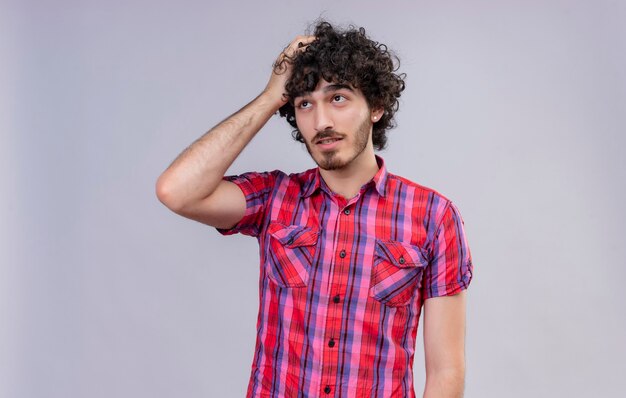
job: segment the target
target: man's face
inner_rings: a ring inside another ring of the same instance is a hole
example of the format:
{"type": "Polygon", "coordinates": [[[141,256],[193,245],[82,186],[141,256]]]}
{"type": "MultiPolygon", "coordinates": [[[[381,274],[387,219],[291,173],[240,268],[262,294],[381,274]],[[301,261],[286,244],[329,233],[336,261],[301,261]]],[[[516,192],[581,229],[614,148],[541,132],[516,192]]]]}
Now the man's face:
{"type": "Polygon", "coordinates": [[[362,92],[347,85],[332,83],[321,79],[314,91],[295,98],[294,102],[296,121],[299,129],[304,139],[307,150],[319,167],[326,170],[335,170],[345,168],[361,155],[369,147],[373,151],[371,139],[372,124],[370,109],[362,92]]]}

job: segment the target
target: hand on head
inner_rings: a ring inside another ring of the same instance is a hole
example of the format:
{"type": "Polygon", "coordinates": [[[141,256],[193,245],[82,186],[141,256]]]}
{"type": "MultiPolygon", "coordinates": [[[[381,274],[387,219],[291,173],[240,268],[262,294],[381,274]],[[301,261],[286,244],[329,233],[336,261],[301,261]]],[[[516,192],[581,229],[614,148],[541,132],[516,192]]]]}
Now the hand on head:
{"type": "Polygon", "coordinates": [[[271,94],[276,97],[281,107],[289,100],[285,92],[285,84],[289,78],[291,71],[292,61],[298,53],[305,50],[309,44],[315,40],[315,36],[310,35],[306,36],[301,36],[299,35],[287,46],[282,51],[274,63],[271,77],[264,91],[271,94]]]}

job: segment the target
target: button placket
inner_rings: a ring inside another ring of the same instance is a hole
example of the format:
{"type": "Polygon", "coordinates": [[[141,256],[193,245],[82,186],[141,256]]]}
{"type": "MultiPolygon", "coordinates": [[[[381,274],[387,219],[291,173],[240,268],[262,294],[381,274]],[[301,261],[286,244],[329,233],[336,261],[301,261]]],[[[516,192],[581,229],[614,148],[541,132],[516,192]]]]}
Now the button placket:
{"type": "Polygon", "coordinates": [[[348,282],[348,276],[350,265],[350,258],[348,251],[344,248],[350,248],[353,244],[353,225],[355,222],[351,209],[339,207],[339,213],[336,217],[337,223],[337,227],[332,230],[337,233],[333,237],[333,245],[336,251],[333,260],[333,266],[332,277],[329,287],[329,296],[327,318],[324,334],[325,339],[323,351],[324,363],[323,365],[321,385],[325,386],[321,393],[333,395],[335,388],[336,376],[338,361],[338,349],[339,340],[335,337],[341,335],[341,320],[343,317],[343,306],[339,304],[345,299],[341,289],[345,287],[348,282]]]}

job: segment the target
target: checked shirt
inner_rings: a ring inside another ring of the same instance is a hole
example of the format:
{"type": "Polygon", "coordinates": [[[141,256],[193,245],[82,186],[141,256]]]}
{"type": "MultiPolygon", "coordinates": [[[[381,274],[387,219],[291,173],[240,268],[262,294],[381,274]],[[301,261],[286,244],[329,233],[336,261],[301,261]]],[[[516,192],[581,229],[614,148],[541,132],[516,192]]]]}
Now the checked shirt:
{"type": "Polygon", "coordinates": [[[363,186],[355,197],[348,199],[333,193],[325,183],[317,168],[289,175],[277,170],[269,172],[252,172],[223,178],[236,184],[246,196],[246,210],[243,219],[231,229],[216,229],[224,235],[239,233],[256,237],[260,246],[259,308],[256,345],[246,397],[361,397],[398,398],[415,397],[413,381],[413,364],[417,330],[423,301],[433,297],[456,294],[467,288],[472,278],[472,260],[459,211],[451,201],[434,190],[389,173],[382,158],[376,155],[379,169],[371,181],[363,186]]]}

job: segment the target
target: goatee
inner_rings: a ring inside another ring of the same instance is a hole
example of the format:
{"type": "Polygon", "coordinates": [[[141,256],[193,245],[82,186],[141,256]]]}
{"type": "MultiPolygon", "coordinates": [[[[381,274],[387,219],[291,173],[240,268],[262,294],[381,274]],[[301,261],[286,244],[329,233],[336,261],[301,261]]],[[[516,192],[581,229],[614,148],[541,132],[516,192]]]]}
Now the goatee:
{"type": "MultiPolygon", "coordinates": [[[[324,170],[338,170],[346,167],[366,149],[371,129],[371,124],[368,118],[366,118],[359,127],[354,137],[355,140],[353,148],[355,153],[347,160],[343,161],[338,157],[339,150],[325,151],[320,153],[321,159],[316,159],[311,150],[310,144],[305,141],[305,145],[308,152],[319,167],[324,170]]],[[[312,141],[314,142],[319,138],[316,138],[312,141]]],[[[348,150],[352,148],[347,148],[348,150]]]]}

